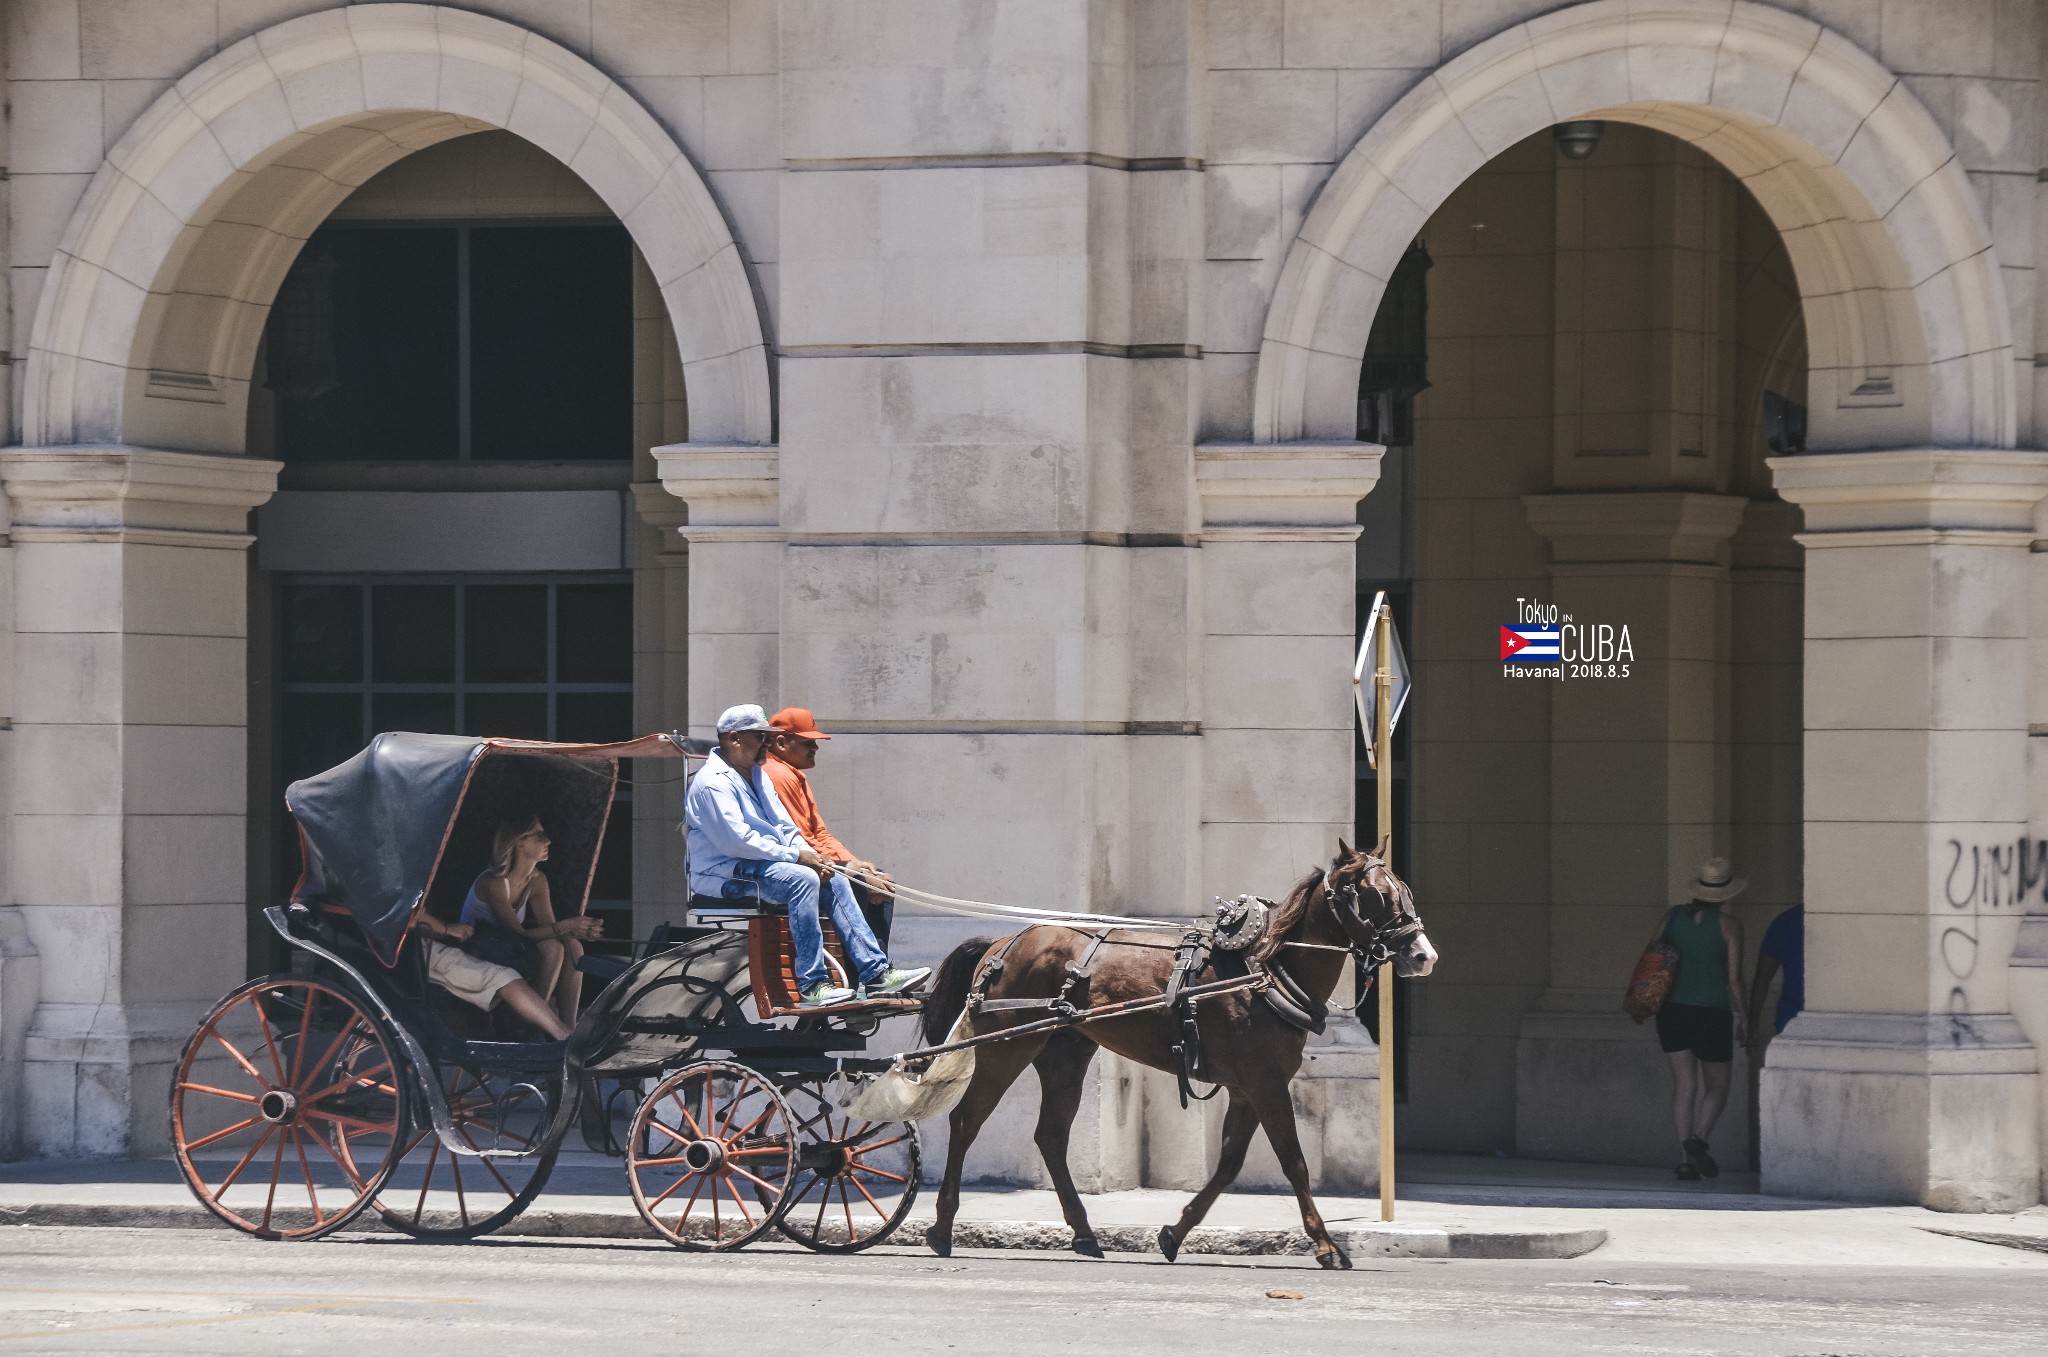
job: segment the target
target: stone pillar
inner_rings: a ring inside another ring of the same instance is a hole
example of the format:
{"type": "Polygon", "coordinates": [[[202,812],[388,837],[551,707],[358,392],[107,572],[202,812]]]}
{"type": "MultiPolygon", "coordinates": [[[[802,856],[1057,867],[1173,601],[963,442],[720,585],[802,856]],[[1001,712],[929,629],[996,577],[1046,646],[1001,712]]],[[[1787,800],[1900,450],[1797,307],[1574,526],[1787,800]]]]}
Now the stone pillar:
{"type": "MultiPolygon", "coordinates": [[[[631,487],[640,528],[635,535],[634,580],[634,730],[640,734],[688,725],[689,613],[689,544],[680,532],[688,517],[685,503],[658,482],[637,482],[631,487]]],[[[681,923],[689,900],[677,827],[681,819],[683,785],[679,768],[652,759],[637,765],[633,793],[634,936],[644,938],[657,923],[681,923]]]]}
{"type": "Polygon", "coordinates": [[[778,448],[769,446],[681,443],[652,449],[664,490],[687,504],[687,517],[676,529],[688,542],[687,571],[687,723],[690,733],[711,736],[720,710],[741,701],[759,701],[774,711],[778,692],[782,529],[780,525],[778,448]]]}
{"type": "Polygon", "coordinates": [[[1202,506],[1202,898],[1248,891],[1277,896],[1310,867],[1329,863],[1338,837],[1353,834],[1355,716],[1349,680],[1355,649],[1357,502],[1375,486],[1382,449],[1370,443],[1303,443],[1268,445],[1203,445],[1196,452],[1196,479],[1202,506]]]}
{"type": "MultiPolygon", "coordinates": [[[[1556,683],[1551,703],[1551,883],[1549,987],[1523,1019],[1517,1049],[1516,1152],[1532,1157],[1616,1163],[1665,1163],[1677,1153],[1669,1120],[1669,1075],[1656,1043],[1619,1010],[1625,980],[1664,907],[1679,901],[1703,858],[1725,849],[1729,544],[1748,504],[1740,497],[1661,491],[1538,495],[1524,498],[1531,527],[1551,542],[1553,602],[1578,625],[1627,626],[1633,655],[1627,677],[1575,677],[1556,683]]],[[[1724,1126],[1743,1126],[1742,1107],[1732,1105],[1724,1126]]]]}
{"type": "MultiPolygon", "coordinates": [[[[1203,445],[1195,451],[1195,476],[1202,507],[1201,553],[1202,872],[1200,900],[1247,891],[1278,897],[1309,867],[1329,863],[1338,838],[1352,836],[1356,718],[1348,679],[1355,649],[1357,503],[1377,484],[1382,447],[1356,442],[1303,442],[1271,445],[1203,445]]],[[[1293,1089],[1297,1119],[1313,1182],[1325,1191],[1375,1191],[1378,1182],[1377,1049],[1350,1012],[1336,1012],[1324,1036],[1313,1038],[1293,1089]]],[[[1210,1103],[1199,1120],[1180,1110],[1173,1079],[1160,1074],[1146,1079],[1146,1183],[1193,1189],[1206,1182],[1220,1140],[1222,1102],[1210,1103]]],[[[1259,1136],[1239,1181],[1247,1187],[1285,1188],[1277,1161],[1259,1136]]]]}
{"type": "Polygon", "coordinates": [[[41,961],[40,997],[24,1049],[23,1145],[31,1154],[155,1154],[168,1146],[167,1102],[172,1064],[204,1009],[243,978],[245,920],[246,712],[246,560],[248,513],[274,491],[279,463],[128,447],[72,447],[0,452],[0,475],[12,515],[15,716],[11,813],[13,898],[41,961]]]}
{"type": "Polygon", "coordinates": [[[2011,1015],[2008,963],[2021,922],[2028,644],[2026,573],[2035,506],[2048,491],[2048,456],[2029,451],[1903,450],[1772,459],[1779,494],[1804,509],[1807,550],[1805,700],[1806,1009],[1770,1047],[1761,1085],[1764,1190],[1788,1195],[1895,1200],[1951,1210],[2015,1210],[2041,1197],[2035,1050],[2011,1015]]]}

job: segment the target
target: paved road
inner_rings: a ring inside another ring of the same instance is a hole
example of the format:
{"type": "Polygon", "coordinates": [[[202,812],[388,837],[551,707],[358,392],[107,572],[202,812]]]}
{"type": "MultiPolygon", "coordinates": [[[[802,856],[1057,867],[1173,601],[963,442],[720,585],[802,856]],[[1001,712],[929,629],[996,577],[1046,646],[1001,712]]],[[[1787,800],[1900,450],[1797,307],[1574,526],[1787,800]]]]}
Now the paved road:
{"type": "Polygon", "coordinates": [[[441,1248],[364,1235],[305,1245],[266,1244],[212,1231],[0,1228],[0,1353],[348,1354],[707,1353],[782,1357],[808,1350],[861,1354],[1068,1352],[1479,1354],[1659,1353],[1882,1357],[2048,1351],[2048,1312],[2039,1271],[1700,1267],[1576,1262],[1378,1262],[1348,1274],[1324,1274],[1295,1260],[1092,1261],[1047,1254],[983,1254],[943,1260],[907,1248],[836,1260],[768,1247],[716,1258],[631,1243],[495,1240],[441,1248]],[[1303,1300],[1267,1299],[1268,1289],[1300,1291],[1303,1300]]]}

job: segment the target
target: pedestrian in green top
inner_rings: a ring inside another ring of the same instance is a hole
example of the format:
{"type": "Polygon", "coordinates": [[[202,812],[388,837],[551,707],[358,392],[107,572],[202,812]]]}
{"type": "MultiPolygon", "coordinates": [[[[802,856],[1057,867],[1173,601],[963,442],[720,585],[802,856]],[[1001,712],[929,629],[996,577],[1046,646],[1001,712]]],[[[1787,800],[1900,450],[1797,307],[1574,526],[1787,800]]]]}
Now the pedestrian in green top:
{"type": "Polygon", "coordinates": [[[1734,1046],[1744,1039],[1746,1005],[1743,996],[1741,926],[1720,907],[1743,891],[1747,882],[1733,878],[1729,861],[1716,857],[1705,861],[1690,888],[1691,902],[1670,908],[1657,936],[1677,949],[1680,958],[1674,987],[1656,1015],[1656,1032],[1674,1073],[1674,1121],[1684,1157],[1674,1172],[1683,1181],[1717,1177],[1720,1170],[1710,1151],[1709,1137],[1729,1098],[1734,1046]]]}

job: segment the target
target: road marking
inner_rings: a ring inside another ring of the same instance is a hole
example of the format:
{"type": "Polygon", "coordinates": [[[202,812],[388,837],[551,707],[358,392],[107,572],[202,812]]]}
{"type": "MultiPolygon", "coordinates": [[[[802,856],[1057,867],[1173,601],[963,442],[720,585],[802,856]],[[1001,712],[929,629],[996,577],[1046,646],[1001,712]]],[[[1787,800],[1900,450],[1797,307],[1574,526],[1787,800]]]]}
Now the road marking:
{"type": "Polygon", "coordinates": [[[189,1299],[226,1299],[261,1305],[265,1301],[301,1299],[302,1303],[281,1308],[261,1308],[245,1313],[78,1328],[48,1328],[0,1334],[0,1343],[29,1339],[53,1339],[226,1324],[294,1314],[307,1314],[365,1303],[481,1304],[482,1298],[404,1295],[348,1294],[338,1297],[322,1293],[258,1293],[219,1291],[66,1287],[56,1288],[0,1287],[0,1294],[61,1296],[65,1295],[159,1297],[189,1299]]]}

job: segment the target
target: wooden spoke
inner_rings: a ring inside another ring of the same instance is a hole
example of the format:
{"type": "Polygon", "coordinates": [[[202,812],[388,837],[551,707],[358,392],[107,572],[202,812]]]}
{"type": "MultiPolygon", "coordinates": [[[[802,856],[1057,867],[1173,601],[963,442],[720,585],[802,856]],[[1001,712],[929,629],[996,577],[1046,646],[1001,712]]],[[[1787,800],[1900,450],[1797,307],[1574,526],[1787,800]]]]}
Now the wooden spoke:
{"type": "Polygon", "coordinates": [[[205,1137],[190,1142],[188,1149],[195,1150],[251,1127],[262,1120],[260,1116],[246,1119],[205,1137]]]}
{"type": "Polygon", "coordinates": [[[275,1126],[268,1126],[215,1191],[224,1194],[236,1181],[275,1131],[275,1126]]]}
{"type": "Polygon", "coordinates": [[[260,1103],[260,1096],[235,1092],[207,1085],[188,1082],[179,1082],[178,1090],[203,1093],[213,1096],[251,1104],[260,1103]]]}
{"type": "MultiPolygon", "coordinates": [[[[276,1078],[277,1084],[282,1085],[288,1082],[284,1071],[282,1058],[277,1048],[275,1037],[276,1027],[263,1003],[261,992],[255,992],[250,995],[250,1000],[257,1014],[259,1024],[276,1078]]],[[[257,1073],[250,1067],[253,1076],[257,1073]]]]}
{"type": "Polygon", "coordinates": [[[215,1028],[209,1035],[229,1054],[232,1059],[267,1091],[284,1083],[281,1075],[276,1084],[269,1082],[245,1056],[215,1028]]]}
{"type": "Polygon", "coordinates": [[[297,1127],[291,1127],[289,1132],[298,1161],[304,1177],[310,1203],[313,1211],[316,1224],[324,1222],[324,1216],[321,1210],[313,1171],[305,1153],[303,1141],[304,1135],[297,1127]]]}

